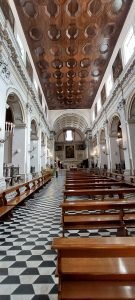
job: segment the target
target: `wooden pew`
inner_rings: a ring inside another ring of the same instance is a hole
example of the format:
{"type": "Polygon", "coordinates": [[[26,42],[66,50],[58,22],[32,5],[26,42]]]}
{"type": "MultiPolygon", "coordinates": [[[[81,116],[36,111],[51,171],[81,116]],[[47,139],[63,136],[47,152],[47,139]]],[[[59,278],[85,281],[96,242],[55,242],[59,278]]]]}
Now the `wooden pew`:
{"type": "Polygon", "coordinates": [[[102,179],[106,179],[106,177],[104,176],[99,176],[85,175],[79,174],[81,175],[70,175],[65,177],[68,179],[83,179],[81,178],[89,179],[93,179],[91,178],[96,179],[101,178],[102,179]]]}
{"type": "Polygon", "coordinates": [[[35,178],[31,180],[15,186],[9,188],[0,192],[0,217],[2,217],[12,210],[15,206],[19,204],[23,201],[41,188],[48,182],[51,180],[51,174],[48,172],[42,176],[35,178]],[[12,194],[13,192],[12,199],[8,201],[7,198],[8,195],[12,194]],[[25,189],[21,191],[22,188],[24,188],[25,189]]]}
{"type": "Polygon", "coordinates": [[[98,175],[91,175],[90,173],[86,173],[80,172],[79,173],[75,172],[76,173],[68,172],[70,173],[66,173],[66,178],[106,178],[106,176],[98,175]]]}
{"type": "Polygon", "coordinates": [[[66,179],[65,183],[66,182],[68,184],[77,183],[75,184],[84,183],[93,183],[100,182],[98,183],[103,182],[119,182],[117,179],[117,181],[114,179],[110,178],[102,179],[103,178],[93,179],[94,178],[90,179],[85,179],[81,178],[83,179],[66,179]]]}
{"type": "Polygon", "coordinates": [[[115,186],[120,187],[135,187],[135,186],[131,185],[133,184],[122,182],[109,182],[105,181],[103,182],[97,182],[87,183],[83,182],[79,183],[73,182],[75,183],[67,183],[65,184],[65,188],[66,190],[75,189],[81,189],[98,188],[110,188],[115,186]]]}
{"type": "Polygon", "coordinates": [[[118,188],[106,189],[102,188],[92,189],[75,189],[65,190],[64,193],[64,200],[68,199],[67,198],[67,197],[78,196],[91,196],[104,195],[102,196],[109,195],[114,195],[114,194],[119,196],[119,198],[123,198],[125,193],[126,194],[135,193],[135,188],[134,186],[132,187],[118,188]]]}
{"type": "Polygon", "coordinates": [[[117,230],[117,236],[124,236],[128,234],[126,227],[135,227],[135,211],[134,213],[130,211],[125,211],[125,209],[135,209],[135,200],[125,200],[121,199],[123,200],[111,201],[112,200],[106,201],[79,201],[65,202],[61,203],[60,207],[62,208],[62,221],[63,235],[64,237],[65,230],[86,229],[107,228],[105,229],[116,228],[117,230]],[[116,210],[112,213],[107,210],[116,210]],[[96,213],[97,210],[101,212],[96,213]]]}
{"type": "Polygon", "coordinates": [[[92,238],[55,238],[52,243],[52,248],[58,251],[57,266],[59,280],[58,285],[58,300],[83,300],[87,299],[98,300],[116,300],[135,299],[135,237],[94,237],[92,238]]]}

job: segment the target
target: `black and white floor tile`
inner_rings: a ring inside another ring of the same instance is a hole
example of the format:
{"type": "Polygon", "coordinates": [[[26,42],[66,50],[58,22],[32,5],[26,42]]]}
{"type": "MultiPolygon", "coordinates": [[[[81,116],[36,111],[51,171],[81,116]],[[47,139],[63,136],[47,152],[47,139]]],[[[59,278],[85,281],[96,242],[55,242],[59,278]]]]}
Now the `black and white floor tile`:
{"type": "MultiPolygon", "coordinates": [[[[57,257],[55,251],[50,248],[54,237],[62,236],[62,230],[60,225],[61,211],[58,204],[63,200],[63,196],[64,176],[62,175],[57,178],[53,178],[51,182],[46,185],[40,192],[35,194],[34,199],[29,199],[22,205],[17,207],[12,211],[12,215],[3,221],[0,222],[0,300],[57,300],[57,277],[55,277],[56,257],[57,257]]],[[[71,232],[67,232],[66,236],[110,236],[115,235],[116,231],[114,230],[76,230],[71,232]]],[[[130,229],[130,234],[135,236],[135,230],[130,229]]]]}

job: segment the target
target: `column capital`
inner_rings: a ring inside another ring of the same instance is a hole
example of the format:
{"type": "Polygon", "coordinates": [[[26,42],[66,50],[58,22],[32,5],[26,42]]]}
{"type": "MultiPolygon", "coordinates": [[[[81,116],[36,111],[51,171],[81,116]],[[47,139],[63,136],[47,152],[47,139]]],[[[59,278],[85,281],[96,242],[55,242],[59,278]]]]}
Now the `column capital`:
{"type": "Polygon", "coordinates": [[[89,128],[87,128],[85,132],[86,136],[86,139],[91,140],[92,138],[92,130],[89,128]]]}
{"type": "Polygon", "coordinates": [[[50,131],[50,140],[53,140],[56,133],[54,132],[56,131],[50,131]]]}

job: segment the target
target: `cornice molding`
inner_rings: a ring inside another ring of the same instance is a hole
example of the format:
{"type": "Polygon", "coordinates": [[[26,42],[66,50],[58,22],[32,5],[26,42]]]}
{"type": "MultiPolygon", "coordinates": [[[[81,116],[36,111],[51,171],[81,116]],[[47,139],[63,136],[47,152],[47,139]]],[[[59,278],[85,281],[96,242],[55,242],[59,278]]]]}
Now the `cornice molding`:
{"type": "MultiPolygon", "coordinates": [[[[16,69],[19,74],[20,74],[21,78],[22,79],[36,106],[42,117],[42,121],[43,121],[46,128],[48,132],[49,135],[50,131],[50,130],[48,125],[41,107],[40,106],[38,102],[37,96],[35,92],[33,87],[26,69],[21,58],[20,57],[20,52],[16,41],[14,36],[9,27],[8,21],[4,20],[3,14],[2,13],[0,9],[0,50],[2,53],[2,45],[4,49],[5,48],[6,51],[8,56],[12,61],[13,65],[16,66],[16,69]],[[5,24],[2,24],[2,20],[3,22],[5,24]],[[2,19],[1,17],[2,15],[2,19]]],[[[5,64],[4,60],[1,64],[2,64],[2,69],[5,77],[10,76],[9,70],[8,69],[8,65],[5,66],[5,64]]],[[[1,65],[0,66],[0,74],[1,72],[1,65]]]]}
{"type": "MultiPolygon", "coordinates": [[[[93,130],[98,122],[100,121],[103,116],[103,112],[106,112],[109,107],[113,102],[117,100],[118,94],[121,93],[121,89],[122,89],[126,88],[131,78],[132,80],[133,76],[133,73],[135,76],[135,59],[134,57],[131,63],[128,68],[127,70],[127,67],[124,73],[124,69],[120,77],[117,81],[117,84],[114,85],[114,90],[113,88],[112,94],[109,100],[107,101],[106,99],[106,102],[103,107],[100,114],[96,119],[91,129],[93,130]]],[[[126,100],[125,99],[121,99],[117,104],[117,109],[120,110],[125,106],[126,102],[126,100]],[[123,100],[125,101],[123,104],[123,100]]],[[[106,120],[103,121],[106,122],[106,120]]],[[[104,117],[105,119],[105,116],[104,117]]]]}

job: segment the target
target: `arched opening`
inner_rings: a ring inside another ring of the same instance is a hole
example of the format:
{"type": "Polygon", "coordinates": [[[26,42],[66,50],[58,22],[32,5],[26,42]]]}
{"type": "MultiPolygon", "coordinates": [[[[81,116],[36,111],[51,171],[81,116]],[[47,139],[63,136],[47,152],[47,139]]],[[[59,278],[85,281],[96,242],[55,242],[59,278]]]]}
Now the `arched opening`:
{"type": "Polygon", "coordinates": [[[125,160],[124,155],[123,138],[121,124],[121,122],[119,116],[114,116],[110,124],[110,145],[112,166],[112,170],[115,171],[122,173],[125,169],[125,160]]]}
{"type": "Polygon", "coordinates": [[[86,164],[86,158],[87,160],[86,153],[85,149],[86,151],[85,137],[84,133],[82,133],[80,129],[69,127],[68,128],[64,128],[63,130],[58,131],[55,137],[55,158],[56,160],[62,168],[79,167],[88,167],[86,164]]]}
{"type": "Polygon", "coordinates": [[[19,179],[19,174],[24,174],[25,172],[25,127],[23,115],[23,111],[19,97],[14,93],[10,93],[8,96],[6,105],[5,122],[5,133],[4,154],[4,171],[3,173],[6,178],[6,181],[12,183],[10,184],[14,184],[14,180],[15,181],[19,179]]]}
{"type": "Polygon", "coordinates": [[[12,164],[12,147],[13,135],[12,124],[14,124],[13,114],[11,109],[9,105],[7,104],[6,112],[5,125],[5,136],[4,153],[4,164],[9,165],[7,164],[12,164]]]}
{"type": "Polygon", "coordinates": [[[85,118],[77,114],[72,113],[72,114],[67,113],[61,116],[56,119],[53,125],[53,127],[55,130],[56,135],[55,136],[55,160],[59,162],[59,164],[63,166],[64,168],[77,167],[88,167],[88,151],[86,143],[86,137],[85,133],[88,126],[87,122],[86,122],[85,118]]]}

